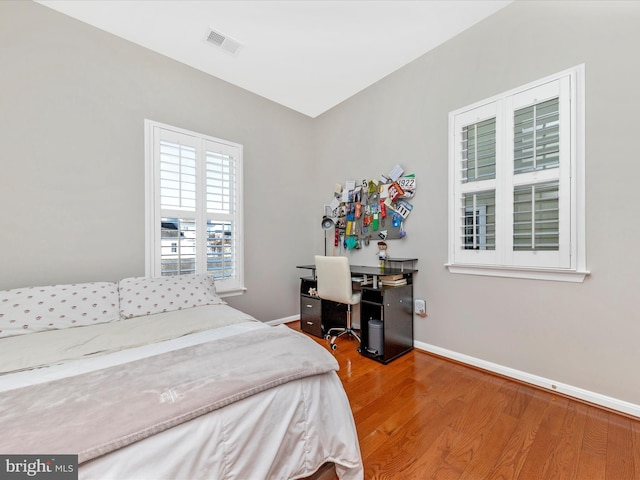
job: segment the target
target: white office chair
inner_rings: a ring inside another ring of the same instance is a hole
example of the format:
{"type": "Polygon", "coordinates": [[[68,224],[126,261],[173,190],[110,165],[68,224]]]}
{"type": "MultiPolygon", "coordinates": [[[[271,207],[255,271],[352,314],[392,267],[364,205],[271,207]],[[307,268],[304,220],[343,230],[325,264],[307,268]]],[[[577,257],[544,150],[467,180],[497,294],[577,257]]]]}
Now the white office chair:
{"type": "Polygon", "coordinates": [[[335,343],[336,338],[345,335],[349,335],[355,338],[360,342],[360,338],[351,326],[351,306],[360,303],[361,293],[353,293],[350,267],[348,258],[343,256],[324,256],[316,255],[315,261],[317,284],[317,293],[320,298],[347,305],[347,320],[345,328],[331,328],[326,334],[326,338],[332,337],[330,344],[333,351],[338,347],[335,343]],[[340,332],[336,335],[331,336],[335,332],[340,332]]]}

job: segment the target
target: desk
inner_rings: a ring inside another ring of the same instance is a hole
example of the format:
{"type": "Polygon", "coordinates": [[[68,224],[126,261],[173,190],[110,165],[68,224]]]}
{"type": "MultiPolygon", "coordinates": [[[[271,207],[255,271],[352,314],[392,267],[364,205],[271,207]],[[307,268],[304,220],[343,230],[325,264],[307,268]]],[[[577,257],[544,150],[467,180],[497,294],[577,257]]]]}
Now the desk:
{"type": "MultiPolygon", "coordinates": [[[[362,355],[385,364],[413,349],[413,275],[417,270],[410,268],[386,268],[352,265],[350,266],[352,277],[361,277],[367,280],[364,284],[354,281],[354,288],[360,288],[362,294],[360,306],[360,324],[362,340],[359,351],[362,355]],[[383,347],[382,352],[370,348],[369,341],[369,320],[382,320],[382,333],[383,347]],[[399,275],[407,284],[395,286],[382,285],[381,276],[399,275]]],[[[301,265],[296,268],[311,270],[311,276],[301,277],[300,290],[300,313],[301,329],[310,334],[321,337],[331,328],[344,326],[346,319],[346,305],[331,302],[309,294],[309,289],[316,288],[315,265],[301,265]]]]}

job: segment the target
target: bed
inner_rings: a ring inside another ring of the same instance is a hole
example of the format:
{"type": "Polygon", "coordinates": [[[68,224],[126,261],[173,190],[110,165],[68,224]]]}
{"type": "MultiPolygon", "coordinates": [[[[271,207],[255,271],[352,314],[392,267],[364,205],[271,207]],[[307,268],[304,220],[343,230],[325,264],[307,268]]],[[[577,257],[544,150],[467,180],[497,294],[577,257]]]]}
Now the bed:
{"type": "Polygon", "coordinates": [[[333,462],[339,479],[363,479],[362,461],[350,405],[336,372],[339,366],[331,354],[312,340],[283,325],[271,327],[228,305],[216,295],[213,281],[207,276],[183,276],[158,279],[133,277],[119,282],[43,287],[0,292],[0,426],[0,454],[78,454],[80,479],[306,479],[328,462],[333,462]]]}

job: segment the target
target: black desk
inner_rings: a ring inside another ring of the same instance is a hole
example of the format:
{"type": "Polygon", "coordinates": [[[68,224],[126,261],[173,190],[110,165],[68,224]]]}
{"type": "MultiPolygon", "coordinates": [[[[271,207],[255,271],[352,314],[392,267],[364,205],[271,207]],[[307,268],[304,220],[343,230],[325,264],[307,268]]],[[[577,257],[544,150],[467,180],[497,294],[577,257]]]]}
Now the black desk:
{"type": "MultiPolygon", "coordinates": [[[[413,275],[418,270],[411,268],[384,268],[355,265],[350,265],[352,276],[366,279],[366,283],[354,282],[354,288],[360,288],[362,294],[360,306],[360,322],[362,341],[359,352],[363,355],[385,364],[413,349],[413,275]],[[369,343],[369,320],[382,320],[383,352],[371,349],[369,343]],[[404,284],[395,286],[384,285],[379,277],[399,276],[404,284]]],[[[302,330],[316,336],[323,337],[330,328],[344,326],[346,321],[346,306],[325,300],[310,294],[310,289],[316,289],[315,265],[301,265],[296,268],[311,270],[311,276],[301,277],[300,290],[300,318],[302,330]]]]}

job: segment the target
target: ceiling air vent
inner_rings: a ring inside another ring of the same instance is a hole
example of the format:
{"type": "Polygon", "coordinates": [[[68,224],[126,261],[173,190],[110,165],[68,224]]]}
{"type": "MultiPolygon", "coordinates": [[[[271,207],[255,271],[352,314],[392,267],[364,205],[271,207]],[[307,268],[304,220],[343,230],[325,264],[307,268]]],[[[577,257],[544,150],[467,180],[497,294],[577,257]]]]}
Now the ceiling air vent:
{"type": "Polygon", "coordinates": [[[211,43],[224,50],[232,54],[236,54],[242,46],[242,44],[236,40],[218,31],[211,29],[210,28],[206,40],[211,43]]]}

